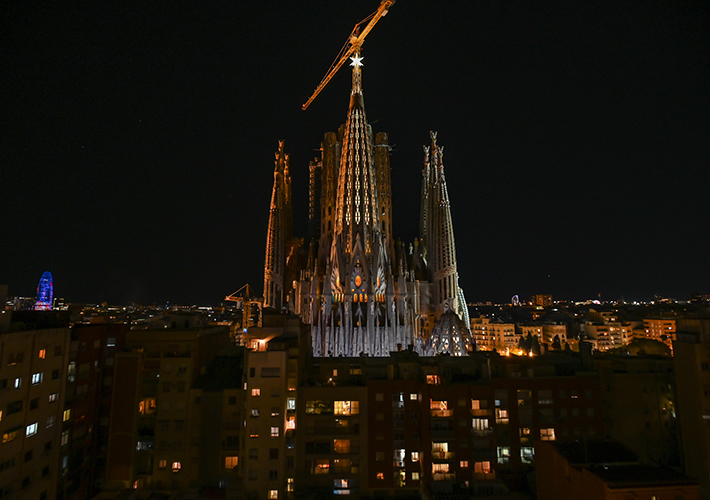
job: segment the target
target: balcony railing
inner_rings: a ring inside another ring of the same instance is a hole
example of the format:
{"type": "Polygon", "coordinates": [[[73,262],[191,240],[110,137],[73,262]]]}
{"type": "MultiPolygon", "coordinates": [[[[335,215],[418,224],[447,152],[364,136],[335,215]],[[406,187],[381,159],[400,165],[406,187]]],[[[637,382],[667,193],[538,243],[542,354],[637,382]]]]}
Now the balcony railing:
{"type": "Polygon", "coordinates": [[[434,472],[432,475],[433,480],[436,481],[440,481],[455,480],[455,473],[446,473],[434,472]]]}
{"type": "Polygon", "coordinates": [[[453,410],[433,409],[431,409],[431,416],[440,418],[443,417],[452,417],[453,415],[453,410]]]}
{"type": "Polygon", "coordinates": [[[483,416],[489,416],[493,414],[492,410],[490,409],[472,409],[471,411],[471,415],[474,416],[478,417],[483,416]]]}
{"type": "Polygon", "coordinates": [[[437,460],[444,460],[453,459],[454,457],[454,452],[433,451],[432,454],[432,459],[437,460]]]}

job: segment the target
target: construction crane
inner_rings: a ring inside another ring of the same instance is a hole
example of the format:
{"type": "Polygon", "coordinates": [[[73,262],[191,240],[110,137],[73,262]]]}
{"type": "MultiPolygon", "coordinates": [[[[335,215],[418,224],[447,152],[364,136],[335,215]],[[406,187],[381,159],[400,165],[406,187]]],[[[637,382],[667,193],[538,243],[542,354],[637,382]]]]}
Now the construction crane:
{"type": "Polygon", "coordinates": [[[387,14],[389,9],[395,2],[395,0],[383,0],[376,11],[358,24],[356,24],[354,28],[330,69],[327,73],[310,98],[303,104],[302,108],[305,112],[307,108],[319,94],[350,56],[354,53],[359,53],[361,47],[365,38],[379,20],[387,14]],[[363,23],[368,23],[361,32],[360,28],[363,23]]]}
{"type": "Polygon", "coordinates": [[[238,308],[241,304],[242,314],[242,334],[245,335],[250,327],[262,327],[262,313],[263,303],[262,299],[253,296],[250,285],[246,284],[232,294],[225,297],[225,300],[236,302],[238,308]],[[244,292],[240,294],[243,290],[244,292]]]}

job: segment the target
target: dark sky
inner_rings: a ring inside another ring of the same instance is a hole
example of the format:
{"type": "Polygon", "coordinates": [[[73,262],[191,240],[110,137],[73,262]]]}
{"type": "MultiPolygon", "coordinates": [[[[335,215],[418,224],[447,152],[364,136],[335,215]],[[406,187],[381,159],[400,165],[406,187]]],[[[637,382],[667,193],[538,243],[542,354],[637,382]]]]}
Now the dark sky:
{"type": "MultiPolygon", "coordinates": [[[[44,270],[53,272],[56,294],[74,302],[215,303],[248,282],[261,292],[266,229],[277,140],[285,139],[293,176],[296,231],[306,234],[308,164],[326,131],[335,130],[346,119],[350,73],[345,67],[305,113],[300,108],[327,70],[355,23],[377,9],[377,0],[285,2],[217,2],[13,2],[3,8],[0,41],[0,283],[9,284],[11,295],[32,295],[44,270]]],[[[458,254],[460,281],[469,301],[507,301],[513,294],[552,293],[557,299],[649,299],[656,293],[685,300],[693,290],[710,294],[710,150],[710,9],[705,1],[481,1],[442,2],[399,0],[369,35],[363,48],[366,110],[375,132],[386,131],[393,146],[394,233],[408,242],[417,236],[422,149],[435,129],[443,146],[458,254]]]]}

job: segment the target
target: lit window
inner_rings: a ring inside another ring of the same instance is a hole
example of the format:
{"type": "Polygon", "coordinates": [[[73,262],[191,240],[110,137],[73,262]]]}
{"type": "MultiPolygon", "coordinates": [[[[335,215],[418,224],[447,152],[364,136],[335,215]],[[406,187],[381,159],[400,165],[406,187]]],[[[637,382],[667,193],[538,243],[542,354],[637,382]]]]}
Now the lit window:
{"type": "Polygon", "coordinates": [[[68,421],[71,417],[71,409],[66,409],[63,413],[63,422],[64,422],[68,421]]]}
{"type": "Polygon", "coordinates": [[[521,447],[520,452],[521,459],[522,463],[527,464],[531,464],[533,463],[534,453],[534,448],[532,447],[521,447]]]}
{"type": "Polygon", "coordinates": [[[250,438],[258,438],[259,436],[259,434],[257,433],[251,433],[250,436],[250,438]]]}
{"type": "Polygon", "coordinates": [[[555,439],[555,432],[554,428],[546,428],[540,430],[541,438],[541,440],[546,441],[554,441],[555,439]]]}
{"type": "Polygon", "coordinates": [[[269,492],[268,496],[269,500],[277,500],[278,498],[278,490],[269,490],[269,492]]]}
{"type": "Polygon", "coordinates": [[[526,427],[519,429],[519,434],[521,443],[522,442],[526,442],[530,441],[531,429],[526,427]]]}
{"type": "Polygon", "coordinates": [[[446,401],[430,400],[431,416],[436,417],[449,417],[453,415],[453,410],[448,409],[448,402],[446,401]]]}
{"type": "Polygon", "coordinates": [[[334,401],[335,415],[354,415],[359,413],[359,401],[334,401]]]}
{"type": "Polygon", "coordinates": [[[66,430],[62,432],[61,439],[61,443],[60,441],[61,446],[68,444],[69,438],[69,430],[66,430]]]}
{"type": "Polygon", "coordinates": [[[36,434],[37,432],[38,425],[36,422],[31,424],[26,427],[26,437],[28,437],[36,434]]]}
{"type": "Polygon", "coordinates": [[[445,442],[441,443],[432,443],[432,458],[439,459],[447,459],[449,455],[448,454],[448,443],[445,442]]]}
{"type": "Polygon", "coordinates": [[[510,459],[510,447],[497,447],[497,455],[498,463],[502,464],[507,463],[509,463],[510,459]]]}
{"type": "Polygon", "coordinates": [[[270,433],[271,437],[279,437],[279,427],[271,427],[270,429],[270,433]]]}
{"type": "Polygon", "coordinates": [[[380,480],[384,480],[384,473],[382,472],[378,472],[376,476],[376,479],[380,480]]]}
{"type": "Polygon", "coordinates": [[[334,439],[334,453],[344,454],[346,453],[350,453],[350,439],[334,439]]]}
{"type": "Polygon", "coordinates": [[[418,394],[416,393],[410,393],[410,400],[412,401],[416,401],[418,398],[418,394]]]}
{"type": "Polygon", "coordinates": [[[469,462],[467,461],[460,461],[460,468],[468,468],[469,466],[469,462]]]}
{"type": "Polygon", "coordinates": [[[413,481],[418,481],[419,479],[419,472],[412,472],[411,477],[413,481]]]}
{"type": "Polygon", "coordinates": [[[52,403],[57,401],[58,399],[58,393],[53,393],[49,395],[48,399],[49,403],[52,403]]]}
{"type": "Polygon", "coordinates": [[[34,373],[32,376],[32,385],[36,385],[42,382],[43,375],[40,371],[39,373],[34,373]]]}
{"type": "Polygon", "coordinates": [[[172,463],[172,472],[179,472],[181,469],[181,462],[180,462],[177,461],[172,463]]]}
{"type": "Polygon", "coordinates": [[[334,411],[331,403],[327,401],[319,400],[307,400],[306,403],[306,414],[318,414],[316,415],[325,414],[330,414],[334,411]]]}
{"type": "Polygon", "coordinates": [[[418,462],[419,460],[419,452],[415,451],[411,452],[411,461],[414,462],[418,462]]]}
{"type": "Polygon", "coordinates": [[[450,467],[448,463],[432,463],[432,473],[435,474],[442,474],[449,473],[450,469],[450,467]]]}
{"type": "Polygon", "coordinates": [[[251,395],[254,396],[260,396],[260,390],[259,388],[255,388],[251,390],[251,395]]]}
{"type": "Polygon", "coordinates": [[[312,471],[311,472],[315,474],[326,474],[329,472],[330,464],[329,459],[317,459],[313,461],[312,471]]]}
{"type": "Polygon", "coordinates": [[[491,472],[491,468],[490,463],[489,461],[486,461],[482,462],[475,462],[474,467],[474,472],[478,474],[490,474],[491,472]]]}
{"type": "Polygon", "coordinates": [[[334,488],[348,488],[349,486],[349,480],[347,479],[335,479],[334,482],[334,488]]]}
{"type": "Polygon", "coordinates": [[[14,379],[14,388],[17,389],[21,388],[21,381],[22,381],[21,377],[19,377],[14,379]]]}
{"type": "Polygon", "coordinates": [[[225,468],[228,469],[232,469],[238,465],[238,456],[227,456],[229,457],[225,457],[225,468]]]}
{"type": "Polygon", "coordinates": [[[295,398],[288,398],[287,401],[287,410],[295,410],[296,408],[295,398]]]}
{"type": "Polygon", "coordinates": [[[496,409],[496,423],[499,424],[507,424],[509,421],[508,411],[506,410],[500,409],[496,409]]]}
{"type": "Polygon", "coordinates": [[[332,375],[333,377],[337,377],[338,373],[338,370],[337,369],[333,369],[332,371],[332,375]]]}
{"type": "Polygon", "coordinates": [[[289,416],[286,423],[286,429],[291,429],[289,430],[296,429],[296,417],[294,416],[289,416]]]}
{"type": "Polygon", "coordinates": [[[394,466],[397,467],[404,467],[405,465],[404,460],[405,462],[405,449],[395,449],[394,452],[394,466]]]}
{"type": "Polygon", "coordinates": [[[258,408],[254,408],[252,409],[251,410],[251,414],[250,412],[251,417],[259,417],[260,413],[258,408]]]}
{"type": "Polygon", "coordinates": [[[46,354],[46,350],[44,349],[40,349],[39,352],[39,356],[38,354],[39,359],[45,359],[46,354]]]}
{"type": "Polygon", "coordinates": [[[434,385],[439,385],[439,379],[438,375],[427,375],[427,384],[434,385]]]}
{"type": "Polygon", "coordinates": [[[164,459],[159,461],[159,469],[165,469],[167,466],[167,460],[164,459]]]}
{"type": "Polygon", "coordinates": [[[289,492],[293,492],[294,490],[294,478],[287,478],[287,491],[289,492]]]}
{"type": "Polygon", "coordinates": [[[3,434],[2,444],[12,441],[16,438],[21,427],[18,429],[16,428],[3,434]]]}
{"type": "Polygon", "coordinates": [[[472,418],[472,425],[473,431],[475,435],[485,435],[488,430],[490,429],[489,424],[489,420],[486,418],[472,418]]]}

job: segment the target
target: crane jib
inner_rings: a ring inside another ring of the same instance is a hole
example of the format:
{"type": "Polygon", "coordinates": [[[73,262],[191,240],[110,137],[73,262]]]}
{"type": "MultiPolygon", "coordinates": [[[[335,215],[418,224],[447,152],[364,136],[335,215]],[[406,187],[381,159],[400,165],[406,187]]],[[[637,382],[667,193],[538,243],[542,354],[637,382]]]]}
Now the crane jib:
{"type": "Polygon", "coordinates": [[[362,32],[358,33],[359,27],[361,23],[356,24],[348,40],[350,47],[341,55],[339,60],[330,69],[309,99],[303,104],[302,109],[306,110],[307,108],[319,94],[351,54],[360,48],[363,43],[365,38],[379,20],[387,14],[389,9],[395,2],[395,0],[383,0],[377,10],[367,18],[369,22],[362,32]]]}

